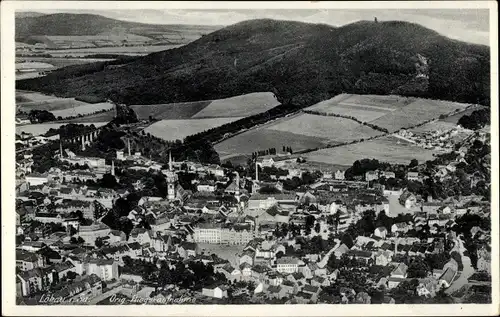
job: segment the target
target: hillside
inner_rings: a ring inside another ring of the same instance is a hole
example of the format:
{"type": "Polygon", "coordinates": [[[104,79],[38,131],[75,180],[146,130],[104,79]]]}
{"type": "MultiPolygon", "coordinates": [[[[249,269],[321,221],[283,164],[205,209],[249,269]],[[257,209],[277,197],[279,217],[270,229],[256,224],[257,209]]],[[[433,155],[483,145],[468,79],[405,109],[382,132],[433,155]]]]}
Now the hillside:
{"type": "Polygon", "coordinates": [[[25,11],[27,12],[16,12],[15,14],[15,18],[17,19],[22,18],[35,17],[44,16],[45,14],[37,12],[25,11]]]}
{"type": "Polygon", "coordinates": [[[490,76],[489,67],[490,54],[489,47],[470,44],[449,39],[420,25],[404,22],[373,22],[363,21],[337,28],[326,25],[264,19],[245,21],[218,30],[182,47],[152,54],[135,60],[119,68],[107,69],[105,63],[72,69],[62,69],[42,78],[18,81],[17,88],[46,92],[62,96],[95,95],[130,104],[154,104],[219,99],[259,91],[270,91],[275,93],[281,103],[297,106],[308,106],[343,92],[363,94],[398,94],[489,105],[490,76]],[[422,58],[426,59],[428,66],[422,67],[422,58]]]}
{"type": "Polygon", "coordinates": [[[78,14],[62,13],[42,15],[27,15],[17,13],[15,23],[15,37],[17,41],[24,41],[29,42],[29,39],[34,36],[88,36],[104,34],[111,32],[126,33],[155,37],[162,33],[195,32],[199,35],[211,32],[221,27],[216,26],[176,25],[156,25],[124,21],[113,19],[98,15],[86,14],[78,14]]]}

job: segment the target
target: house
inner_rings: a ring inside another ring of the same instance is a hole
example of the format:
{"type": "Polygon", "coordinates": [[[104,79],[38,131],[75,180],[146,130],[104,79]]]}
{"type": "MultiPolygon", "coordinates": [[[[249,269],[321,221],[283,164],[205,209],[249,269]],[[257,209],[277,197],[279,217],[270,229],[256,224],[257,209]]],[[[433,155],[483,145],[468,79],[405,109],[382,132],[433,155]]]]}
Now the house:
{"type": "Polygon", "coordinates": [[[281,285],[283,281],[283,277],[280,273],[272,272],[268,272],[267,281],[269,285],[273,285],[277,286],[281,285]]]}
{"type": "Polygon", "coordinates": [[[242,276],[247,277],[252,275],[252,265],[246,262],[242,262],[244,263],[240,264],[239,268],[242,276]]]}
{"type": "Polygon", "coordinates": [[[144,228],[135,228],[130,232],[128,242],[131,243],[137,242],[141,245],[143,245],[147,243],[151,243],[152,237],[152,232],[144,228]]]}
{"type": "Polygon", "coordinates": [[[374,236],[378,237],[382,239],[385,239],[388,233],[386,228],[384,227],[377,227],[374,232],[374,236]]]}
{"type": "Polygon", "coordinates": [[[374,256],[375,260],[375,264],[378,265],[383,266],[387,266],[392,260],[392,253],[386,250],[379,250],[374,256]]]}
{"type": "Polygon", "coordinates": [[[349,248],[344,244],[343,244],[334,250],[334,254],[336,258],[340,258],[341,256],[349,251],[349,248]]]}
{"type": "Polygon", "coordinates": [[[407,175],[407,180],[410,181],[419,181],[420,179],[419,173],[417,172],[408,172],[407,175]]]}
{"type": "Polygon", "coordinates": [[[344,180],[345,178],[345,171],[337,170],[335,173],[335,179],[338,180],[344,180]]]}
{"type": "Polygon", "coordinates": [[[429,297],[431,298],[436,296],[436,292],[439,290],[439,286],[438,282],[435,278],[429,277],[422,279],[419,280],[419,284],[416,290],[418,295],[421,296],[429,297]]]}
{"type": "Polygon", "coordinates": [[[250,265],[253,265],[253,261],[255,254],[255,252],[250,250],[245,250],[241,256],[240,255],[239,261],[240,265],[244,263],[246,263],[250,265]]]}
{"type": "Polygon", "coordinates": [[[202,291],[202,295],[204,295],[210,297],[222,299],[223,298],[227,298],[228,296],[227,291],[227,287],[223,285],[211,285],[213,286],[209,286],[203,287],[202,291]]]}
{"type": "Polygon", "coordinates": [[[220,272],[225,275],[226,279],[230,281],[235,281],[240,279],[241,277],[241,271],[233,267],[231,264],[227,263],[220,269],[218,269],[218,272],[220,272]]]}
{"type": "Polygon", "coordinates": [[[365,180],[367,181],[378,180],[379,176],[379,171],[367,171],[365,174],[365,180]]]}
{"type": "Polygon", "coordinates": [[[113,244],[123,242],[127,241],[126,240],[126,235],[123,231],[115,230],[111,230],[108,235],[109,239],[109,241],[108,239],[109,244],[113,244]]]}
{"type": "Polygon", "coordinates": [[[298,258],[290,257],[286,256],[288,257],[283,257],[276,260],[276,268],[277,272],[284,273],[294,273],[298,272],[298,267],[301,262],[298,258]]]}
{"type": "Polygon", "coordinates": [[[417,202],[416,196],[412,193],[406,190],[405,189],[399,198],[399,200],[400,204],[404,206],[405,208],[409,209],[415,206],[417,202]]]}
{"type": "Polygon", "coordinates": [[[295,301],[296,299],[297,303],[302,304],[314,303],[315,301],[314,295],[312,294],[300,291],[295,296],[295,301]]]}
{"type": "Polygon", "coordinates": [[[454,279],[457,273],[457,270],[450,266],[451,267],[446,268],[446,269],[443,274],[439,277],[439,288],[441,289],[442,287],[447,288],[450,286],[454,279]]]}
{"type": "Polygon", "coordinates": [[[477,266],[478,271],[484,271],[490,273],[491,273],[491,252],[486,248],[488,247],[484,247],[480,249],[479,249],[477,253],[478,253],[478,257],[477,266]]]}
{"type": "Polygon", "coordinates": [[[287,293],[285,289],[280,286],[272,285],[270,285],[267,289],[267,294],[269,299],[280,299],[287,296],[287,293]]]}
{"type": "Polygon", "coordinates": [[[100,259],[91,259],[84,265],[86,269],[85,270],[88,275],[94,274],[98,276],[101,280],[105,281],[114,280],[118,279],[119,275],[118,268],[118,263],[113,259],[106,259],[108,260],[100,259]]]}
{"type": "Polygon", "coordinates": [[[39,267],[44,267],[45,265],[44,257],[34,253],[21,250],[16,250],[16,268],[18,268],[22,271],[25,271],[32,270],[39,267]]]}
{"type": "Polygon", "coordinates": [[[47,290],[53,282],[54,275],[52,274],[52,270],[48,268],[36,268],[31,270],[23,271],[17,274],[17,278],[19,279],[21,286],[21,292],[22,296],[28,296],[34,293],[47,290]]]}
{"type": "Polygon", "coordinates": [[[199,248],[197,244],[192,242],[188,242],[184,241],[178,246],[177,251],[179,255],[183,258],[194,257],[199,253],[199,248]]]}
{"type": "Polygon", "coordinates": [[[391,232],[394,233],[407,233],[410,228],[408,224],[403,222],[399,222],[401,223],[396,223],[391,226],[391,232]]]}
{"type": "Polygon", "coordinates": [[[390,275],[391,277],[406,278],[407,276],[407,271],[408,267],[406,264],[402,263],[398,263],[391,273],[390,275]]]}
{"type": "Polygon", "coordinates": [[[311,283],[312,286],[322,287],[326,286],[330,286],[330,280],[326,278],[320,276],[316,276],[312,278],[311,283]]]}

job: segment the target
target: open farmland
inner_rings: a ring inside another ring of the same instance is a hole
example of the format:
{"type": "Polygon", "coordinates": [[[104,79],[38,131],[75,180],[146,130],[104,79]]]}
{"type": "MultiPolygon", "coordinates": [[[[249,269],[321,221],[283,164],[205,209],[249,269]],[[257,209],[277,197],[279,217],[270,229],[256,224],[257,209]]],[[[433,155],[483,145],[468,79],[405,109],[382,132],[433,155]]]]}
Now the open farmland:
{"type": "Polygon", "coordinates": [[[446,114],[465,109],[468,105],[464,104],[429,100],[425,99],[419,99],[400,109],[390,112],[387,114],[370,122],[371,123],[380,127],[385,128],[390,132],[396,131],[402,128],[409,128],[428,120],[437,119],[441,115],[446,114]]]}
{"type": "Polygon", "coordinates": [[[249,154],[259,150],[263,150],[271,148],[275,148],[280,152],[283,146],[290,146],[295,152],[311,148],[315,148],[325,146],[329,140],[325,138],[317,137],[312,137],[296,133],[265,129],[254,129],[237,135],[215,145],[215,149],[219,154],[221,159],[228,158],[242,154],[249,154]]]}
{"type": "Polygon", "coordinates": [[[51,112],[56,118],[59,117],[65,118],[79,116],[79,115],[84,116],[100,111],[105,110],[109,111],[114,109],[114,105],[110,103],[97,103],[95,104],[86,104],[74,107],[75,108],[70,108],[52,111],[51,112]]]}
{"type": "Polygon", "coordinates": [[[122,46],[104,47],[84,48],[53,50],[47,50],[43,52],[49,54],[54,57],[80,57],[88,55],[99,54],[117,54],[135,56],[141,56],[156,52],[167,50],[175,48],[182,46],[182,44],[169,44],[165,45],[157,45],[135,46],[122,46]]]}
{"type": "Polygon", "coordinates": [[[55,111],[76,108],[83,106],[88,105],[87,103],[80,101],[76,100],[73,98],[64,98],[54,97],[51,99],[46,99],[42,101],[33,101],[21,102],[16,104],[17,109],[21,111],[28,112],[32,110],[44,110],[52,112],[55,111]]]}
{"type": "Polygon", "coordinates": [[[193,116],[193,118],[227,117],[244,117],[254,115],[268,110],[279,105],[280,103],[276,98],[272,92],[257,92],[228,98],[211,101],[209,105],[193,116]]]}
{"type": "MultiPolygon", "coordinates": [[[[37,135],[42,135],[46,133],[49,129],[57,129],[63,125],[68,124],[66,123],[43,123],[41,124],[31,124],[19,126],[16,126],[16,133],[20,135],[21,132],[30,133],[36,136],[37,135]]],[[[88,125],[92,125],[92,124],[96,127],[105,126],[109,122],[78,122],[78,124],[88,125]]]]}
{"type": "Polygon", "coordinates": [[[307,114],[301,114],[291,118],[277,121],[277,123],[266,128],[269,130],[281,131],[285,132],[298,133],[302,135],[313,137],[317,137],[331,140],[333,144],[347,142],[381,135],[382,133],[371,128],[360,124],[352,120],[341,118],[307,114]]]}
{"type": "Polygon", "coordinates": [[[187,136],[195,134],[231,122],[242,119],[238,117],[232,117],[230,118],[222,118],[200,119],[174,120],[161,120],[147,127],[144,131],[156,137],[166,140],[183,140],[187,136]]]}
{"type": "Polygon", "coordinates": [[[407,142],[401,141],[394,137],[390,136],[385,136],[380,138],[354,144],[331,148],[323,149],[311,152],[304,155],[308,161],[314,161],[324,163],[342,165],[351,165],[354,161],[365,158],[376,159],[380,161],[398,164],[409,164],[412,159],[417,159],[420,163],[433,158],[433,151],[424,149],[413,145],[407,142]]]}
{"type": "Polygon", "coordinates": [[[409,98],[397,96],[356,95],[348,94],[342,94],[330,99],[319,103],[310,107],[306,108],[306,110],[316,111],[328,115],[335,114],[335,115],[355,117],[357,119],[363,122],[369,122],[385,115],[393,111],[400,109],[405,106],[413,100],[413,98],[409,98]]]}
{"type": "Polygon", "coordinates": [[[469,108],[465,110],[447,117],[439,121],[450,122],[448,123],[458,124],[458,122],[462,116],[466,115],[470,115],[473,112],[477,110],[485,109],[487,107],[477,105],[469,108]]]}
{"type": "Polygon", "coordinates": [[[73,65],[78,65],[113,60],[111,59],[104,59],[82,58],[75,58],[53,57],[52,58],[46,57],[16,57],[16,69],[18,64],[33,63],[39,63],[50,64],[55,69],[73,65]]]}
{"type": "Polygon", "coordinates": [[[64,119],[57,122],[75,123],[78,123],[83,120],[90,123],[91,122],[108,122],[114,119],[115,113],[114,109],[110,111],[108,111],[100,113],[89,115],[82,118],[64,119]]]}
{"type": "Polygon", "coordinates": [[[157,119],[163,120],[186,119],[194,118],[198,119],[207,118],[245,117],[264,112],[280,104],[271,92],[257,92],[223,99],[178,103],[147,105],[135,105],[131,106],[140,119],[147,119],[151,116],[157,119]]]}
{"type": "Polygon", "coordinates": [[[156,119],[162,120],[189,119],[197,113],[209,105],[211,101],[198,101],[196,102],[175,103],[167,104],[145,105],[132,105],[131,107],[136,113],[139,119],[148,119],[150,115],[156,119]]]}
{"type": "Polygon", "coordinates": [[[457,125],[446,121],[436,120],[437,121],[432,121],[421,126],[420,126],[409,130],[413,133],[419,135],[420,134],[437,131],[440,130],[442,131],[451,129],[455,127],[457,125]]]}
{"type": "Polygon", "coordinates": [[[348,119],[300,113],[292,116],[280,119],[242,133],[223,141],[214,147],[222,157],[228,157],[237,154],[248,154],[260,150],[264,150],[270,148],[275,148],[279,150],[284,146],[290,146],[296,152],[308,149],[313,149],[356,140],[365,139],[376,136],[383,134],[382,133],[348,119]]]}

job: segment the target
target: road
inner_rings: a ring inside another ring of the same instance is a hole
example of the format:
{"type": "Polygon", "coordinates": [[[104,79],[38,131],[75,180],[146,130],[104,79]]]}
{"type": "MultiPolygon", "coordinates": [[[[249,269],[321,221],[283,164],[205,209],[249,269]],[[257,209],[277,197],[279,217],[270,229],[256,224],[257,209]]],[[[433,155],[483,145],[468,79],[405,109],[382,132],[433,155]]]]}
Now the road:
{"type": "Polygon", "coordinates": [[[336,249],[340,246],[340,241],[336,241],[336,245],[328,251],[328,253],[318,262],[318,266],[321,268],[325,267],[328,262],[331,255],[334,251],[336,249]]]}
{"type": "Polygon", "coordinates": [[[474,273],[474,269],[471,264],[470,258],[464,255],[464,251],[467,251],[463,244],[463,242],[458,236],[455,242],[455,246],[453,251],[458,251],[462,258],[463,270],[459,278],[453,282],[451,286],[445,291],[447,294],[451,294],[460,289],[468,283],[468,278],[474,273]]]}

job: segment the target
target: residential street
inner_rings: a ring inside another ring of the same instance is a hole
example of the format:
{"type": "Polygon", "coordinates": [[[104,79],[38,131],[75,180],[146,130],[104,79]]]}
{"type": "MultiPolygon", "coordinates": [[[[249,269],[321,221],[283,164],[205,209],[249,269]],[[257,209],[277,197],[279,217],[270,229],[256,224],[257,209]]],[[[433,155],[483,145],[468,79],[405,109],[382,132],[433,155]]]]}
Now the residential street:
{"type": "Polygon", "coordinates": [[[455,281],[452,284],[446,291],[447,294],[451,294],[463,287],[468,281],[467,279],[474,273],[474,269],[471,264],[470,258],[464,255],[464,251],[466,251],[465,246],[464,248],[463,241],[458,237],[455,241],[458,251],[462,257],[462,262],[464,267],[462,272],[459,278],[455,281]]]}

